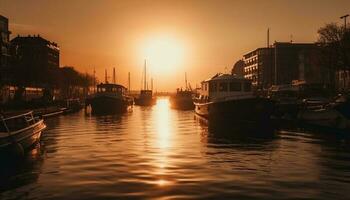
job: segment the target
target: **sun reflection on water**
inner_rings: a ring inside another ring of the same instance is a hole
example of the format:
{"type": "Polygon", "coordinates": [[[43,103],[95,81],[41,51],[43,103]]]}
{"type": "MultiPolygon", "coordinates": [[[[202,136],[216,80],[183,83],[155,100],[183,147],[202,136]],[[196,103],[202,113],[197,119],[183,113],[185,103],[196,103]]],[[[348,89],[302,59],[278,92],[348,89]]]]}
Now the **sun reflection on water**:
{"type": "Polygon", "coordinates": [[[172,136],[171,117],[169,109],[169,100],[165,98],[157,99],[155,118],[156,126],[156,147],[159,151],[159,156],[157,156],[155,163],[156,170],[155,171],[155,175],[160,178],[152,183],[154,184],[163,187],[171,184],[171,181],[164,179],[167,175],[168,171],[167,166],[169,166],[170,162],[168,155],[169,155],[172,144],[172,136]]]}
{"type": "Polygon", "coordinates": [[[171,119],[169,109],[169,100],[164,98],[157,100],[156,116],[156,120],[157,136],[158,147],[162,149],[169,148],[171,144],[170,138],[171,136],[171,119]]]}

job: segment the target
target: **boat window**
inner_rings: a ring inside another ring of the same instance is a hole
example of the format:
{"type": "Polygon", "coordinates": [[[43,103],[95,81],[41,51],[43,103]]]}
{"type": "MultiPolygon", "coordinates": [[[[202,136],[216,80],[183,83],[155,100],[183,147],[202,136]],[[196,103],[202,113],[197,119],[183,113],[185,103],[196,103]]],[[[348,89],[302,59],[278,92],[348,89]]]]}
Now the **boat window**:
{"type": "Polygon", "coordinates": [[[204,83],[204,87],[206,92],[208,90],[207,86],[209,85],[206,83],[204,83]]]}
{"type": "Polygon", "coordinates": [[[230,91],[241,91],[241,83],[239,82],[230,82],[230,91]]]}
{"type": "Polygon", "coordinates": [[[3,123],[4,122],[0,122],[0,132],[7,132],[7,131],[3,123]]]}
{"type": "Polygon", "coordinates": [[[248,92],[251,91],[251,83],[249,82],[245,82],[244,85],[244,91],[248,92]]]}
{"type": "Polygon", "coordinates": [[[226,82],[222,82],[220,83],[219,84],[219,91],[221,92],[228,91],[228,84],[226,82]]]}

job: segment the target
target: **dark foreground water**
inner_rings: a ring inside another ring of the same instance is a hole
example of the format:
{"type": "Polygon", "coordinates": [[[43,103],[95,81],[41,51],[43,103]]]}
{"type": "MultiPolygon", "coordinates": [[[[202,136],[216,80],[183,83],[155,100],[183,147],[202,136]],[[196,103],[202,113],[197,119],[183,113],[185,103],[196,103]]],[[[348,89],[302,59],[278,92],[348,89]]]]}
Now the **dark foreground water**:
{"type": "Polygon", "coordinates": [[[41,145],[31,151],[24,160],[9,164],[1,160],[0,185],[0,199],[147,199],[300,199],[350,199],[350,149],[348,140],[331,136],[297,132],[281,131],[273,138],[244,137],[243,132],[227,131],[208,131],[207,125],[194,117],[194,113],[190,111],[177,111],[169,108],[167,99],[160,99],[152,109],[135,106],[133,112],[120,116],[95,116],[87,115],[82,112],[47,120],[48,129],[43,134],[41,145]]]}

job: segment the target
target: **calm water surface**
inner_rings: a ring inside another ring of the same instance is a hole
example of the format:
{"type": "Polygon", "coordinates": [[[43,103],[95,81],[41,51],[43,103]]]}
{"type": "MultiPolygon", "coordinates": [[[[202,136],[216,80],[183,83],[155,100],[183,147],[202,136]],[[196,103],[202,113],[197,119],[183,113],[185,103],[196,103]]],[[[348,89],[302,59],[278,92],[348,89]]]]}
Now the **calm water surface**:
{"type": "Polygon", "coordinates": [[[167,99],[159,99],[155,107],[149,108],[134,106],[133,112],[118,116],[92,116],[81,112],[47,120],[48,129],[44,132],[41,144],[30,152],[25,159],[11,164],[1,161],[0,184],[0,199],[144,199],[291,199],[350,199],[350,148],[347,140],[334,137],[300,132],[280,131],[275,138],[267,138],[243,137],[245,133],[232,131],[228,133],[209,130],[207,125],[195,117],[193,111],[177,111],[169,108],[167,99]]]}

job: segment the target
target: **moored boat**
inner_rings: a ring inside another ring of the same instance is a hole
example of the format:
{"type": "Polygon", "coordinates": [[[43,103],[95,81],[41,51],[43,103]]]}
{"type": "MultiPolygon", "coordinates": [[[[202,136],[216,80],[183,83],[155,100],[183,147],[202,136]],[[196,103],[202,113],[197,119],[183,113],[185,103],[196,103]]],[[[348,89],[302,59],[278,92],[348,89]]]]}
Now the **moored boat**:
{"type": "Polygon", "coordinates": [[[98,85],[97,86],[97,92],[92,96],[86,99],[86,103],[87,105],[91,105],[92,111],[92,113],[96,114],[113,113],[122,113],[127,111],[131,108],[133,104],[133,100],[132,97],[128,96],[127,93],[127,89],[123,86],[118,84],[102,83],[98,85]]]}
{"type": "Polygon", "coordinates": [[[7,117],[1,116],[0,129],[0,151],[4,152],[13,148],[13,147],[22,152],[32,146],[40,140],[41,134],[46,127],[45,123],[44,123],[43,119],[33,118],[33,111],[26,113],[7,117]]]}
{"type": "Polygon", "coordinates": [[[194,109],[193,96],[193,92],[190,90],[185,90],[177,89],[177,90],[176,94],[170,97],[170,106],[175,109],[184,110],[192,110],[194,109]]]}
{"type": "Polygon", "coordinates": [[[232,124],[251,125],[267,125],[273,112],[274,104],[272,100],[255,96],[251,87],[251,81],[242,77],[238,77],[237,75],[223,74],[217,74],[211,78],[202,82],[199,95],[194,102],[196,114],[206,118],[210,121],[227,122],[232,124]]]}
{"type": "Polygon", "coordinates": [[[153,97],[152,90],[142,90],[141,89],[140,94],[138,98],[135,98],[135,103],[136,105],[145,106],[150,106],[155,104],[156,103],[156,99],[153,97]]]}
{"type": "Polygon", "coordinates": [[[151,85],[151,89],[148,89],[147,78],[147,74],[146,61],[145,59],[144,65],[143,82],[143,89],[140,90],[140,93],[138,97],[136,98],[135,99],[135,104],[141,106],[150,106],[155,104],[156,103],[156,99],[153,96],[153,80],[152,78],[151,85]]]}

